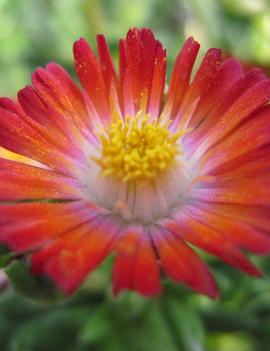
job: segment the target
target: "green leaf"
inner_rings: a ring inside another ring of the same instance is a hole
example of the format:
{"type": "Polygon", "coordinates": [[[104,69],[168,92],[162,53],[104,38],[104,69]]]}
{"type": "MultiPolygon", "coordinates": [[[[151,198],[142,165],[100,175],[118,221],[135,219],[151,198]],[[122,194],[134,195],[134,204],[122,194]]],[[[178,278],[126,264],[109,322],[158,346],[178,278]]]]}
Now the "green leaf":
{"type": "Polygon", "coordinates": [[[95,309],[79,335],[79,341],[82,346],[82,350],[90,350],[90,349],[102,351],[148,351],[152,350],[159,351],[178,351],[171,334],[169,327],[164,319],[156,299],[145,301],[144,308],[142,306],[136,311],[133,305],[127,302],[127,294],[124,298],[108,301],[100,307],[95,309]],[[124,314],[122,310],[126,310],[124,314]]]}
{"type": "Polygon", "coordinates": [[[173,339],[170,327],[165,320],[159,305],[156,300],[150,300],[144,314],[141,314],[137,319],[135,324],[127,330],[128,334],[127,333],[130,344],[128,349],[134,351],[140,350],[141,351],[147,351],[151,350],[160,351],[178,351],[177,345],[175,343],[173,339]]]}
{"type": "Polygon", "coordinates": [[[9,248],[7,246],[0,244],[0,269],[5,267],[11,260],[13,256],[13,253],[11,253],[9,248]]]}
{"type": "Polygon", "coordinates": [[[7,246],[0,244],[0,255],[6,254],[10,252],[9,248],[7,246]]]}
{"type": "Polygon", "coordinates": [[[37,318],[32,319],[25,323],[20,325],[20,326],[13,336],[8,351],[27,351],[31,350],[36,351],[57,351],[61,350],[70,351],[74,351],[77,344],[77,335],[85,320],[86,311],[80,308],[70,310],[61,310],[52,311],[48,314],[44,316],[42,314],[37,318]]]}
{"type": "Polygon", "coordinates": [[[196,312],[190,304],[183,305],[180,301],[168,296],[164,296],[163,299],[167,299],[162,301],[163,309],[164,316],[174,336],[174,339],[181,349],[181,351],[204,351],[205,333],[202,322],[196,312]]]}
{"type": "Polygon", "coordinates": [[[60,292],[56,291],[52,284],[48,280],[38,277],[34,277],[30,272],[28,267],[24,261],[20,260],[14,260],[11,264],[6,267],[5,271],[8,276],[11,283],[14,289],[19,293],[24,296],[35,299],[40,300],[54,300],[60,297],[60,292]]]}
{"type": "Polygon", "coordinates": [[[3,268],[7,266],[11,259],[12,259],[13,255],[12,253],[8,253],[6,254],[0,255],[0,268],[3,268]]]}
{"type": "Polygon", "coordinates": [[[79,337],[82,344],[93,344],[106,337],[107,334],[111,331],[113,322],[111,319],[111,314],[107,304],[106,304],[99,307],[93,311],[91,316],[87,321],[82,330],[79,337]]]}
{"type": "Polygon", "coordinates": [[[11,332],[10,331],[15,327],[15,323],[7,318],[3,316],[0,315],[0,340],[1,350],[6,350],[6,347],[9,341],[11,336],[11,332]]]}

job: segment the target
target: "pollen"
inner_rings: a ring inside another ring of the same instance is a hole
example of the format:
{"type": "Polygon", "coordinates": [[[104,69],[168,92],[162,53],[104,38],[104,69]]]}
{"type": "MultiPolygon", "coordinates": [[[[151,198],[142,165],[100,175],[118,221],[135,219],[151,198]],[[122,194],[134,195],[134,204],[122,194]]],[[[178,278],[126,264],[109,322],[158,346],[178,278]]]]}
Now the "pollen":
{"type": "Polygon", "coordinates": [[[137,181],[149,179],[153,179],[160,173],[168,168],[175,160],[177,155],[181,153],[179,139],[185,132],[172,133],[169,129],[169,123],[163,123],[161,118],[151,122],[150,115],[142,115],[139,113],[134,117],[127,116],[124,120],[118,116],[114,118],[113,122],[99,134],[101,149],[100,157],[94,159],[100,166],[104,175],[113,176],[125,182],[132,181],[137,181]]]}

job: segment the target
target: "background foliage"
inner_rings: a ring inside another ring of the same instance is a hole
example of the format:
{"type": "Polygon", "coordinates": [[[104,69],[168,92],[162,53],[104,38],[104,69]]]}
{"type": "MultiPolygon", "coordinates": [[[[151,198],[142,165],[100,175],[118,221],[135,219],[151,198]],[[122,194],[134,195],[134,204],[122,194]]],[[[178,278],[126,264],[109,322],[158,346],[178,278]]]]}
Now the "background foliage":
{"type": "MultiPolygon", "coordinates": [[[[206,257],[214,271],[221,291],[220,299],[215,301],[196,295],[181,286],[177,286],[165,281],[164,295],[150,300],[144,299],[133,293],[125,293],[115,300],[110,291],[110,259],[90,277],[76,296],[65,300],[46,291],[39,289],[43,282],[30,281],[27,275],[20,276],[18,272],[26,270],[23,262],[17,262],[19,268],[15,272],[12,266],[7,269],[20,293],[16,292],[0,280],[0,339],[1,351],[135,351],[268,351],[270,343],[270,259],[257,259],[257,263],[266,273],[265,279],[253,280],[239,273],[210,257],[206,257]]],[[[222,47],[226,55],[237,55],[246,65],[260,65],[267,73],[270,63],[270,0],[264,0],[82,0],[0,0],[0,95],[15,96],[17,90],[28,84],[31,72],[39,65],[45,65],[50,59],[60,63],[74,74],[71,49],[73,42],[81,36],[86,37],[93,45],[96,32],[105,33],[116,60],[118,40],[131,27],[150,26],[168,50],[169,68],[185,37],[192,35],[202,44],[202,52],[210,46],[222,47]]],[[[0,258],[0,265],[4,265],[9,257],[3,254],[0,258]]]]}

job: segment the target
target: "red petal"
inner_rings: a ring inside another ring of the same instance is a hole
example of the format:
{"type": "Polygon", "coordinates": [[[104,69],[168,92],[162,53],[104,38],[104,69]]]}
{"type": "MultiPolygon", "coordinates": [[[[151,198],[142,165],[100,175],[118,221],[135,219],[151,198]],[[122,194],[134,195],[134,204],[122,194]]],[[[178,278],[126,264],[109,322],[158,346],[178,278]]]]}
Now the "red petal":
{"type": "Polygon", "coordinates": [[[190,107],[191,106],[196,103],[196,100],[205,95],[209,89],[212,84],[215,84],[214,81],[217,71],[221,63],[221,50],[217,49],[210,49],[205,55],[192,83],[190,85],[183,102],[177,115],[178,118],[181,118],[181,126],[184,130],[187,126],[192,116],[193,115],[184,111],[189,111],[190,107]]]}
{"type": "Polygon", "coordinates": [[[171,117],[173,118],[178,110],[181,103],[187,91],[190,79],[193,66],[199,50],[200,45],[192,38],[187,39],[182,48],[176,59],[173,69],[169,85],[167,101],[164,108],[164,114],[166,115],[171,112],[171,117]]]}
{"type": "Polygon", "coordinates": [[[95,55],[85,39],[82,38],[74,43],[74,52],[75,68],[80,81],[82,85],[87,92],[97,111],[101,117],[107,120],[109,116],[109,110],[108,97],[106,93],[105,82],[104,82],[100,65],[95,55]]]}
{"type": "Polygon", "coordinates": [[[235,158],[226,160],[225,162],[218,166],[212,171],[211,170],[211,175],[219,175],[219,177],[232,178],[244,178],[258,176],[264,176],[270,173],[270,145],[252,150],[247,153],[241,154],[235,158]]]}
{"type": "Polygon", "coordinates": [[[120,238],[119,239],[116,249],[117,253],[113,268],[113,290],[116,295],[119,292],[124,289],[130,289],[130,290],[134,288],[133,273],[138,249],[139,239],[139,234],[134,231],[130,231],[120,238]]]}
{"type": "Polygon", "coordinates": [[[270,81],[266,80],[258,83],[249,89],[237,99],[235,103],[228,109],[222,117],[218,119],[214,126],[207,132],[203,142],[201,144],[198,151],[201,156],[207,149],[208,149],[231,132],[241,123],[246,119],[251,116],[251,114],[257,111],[268,103],[270,98],[270,81]]]}
{"type": "Polygon", "coordinates": [[[221,215],[218,215],[193,206],[186,206],[185,209],[186,213],[197,220],[210,227],[216,230],[233,243],[242,247],[254,253],[259,254],[266,254],[270,253],[270,237],[258,230],[249,225],[243,223],[238,220],[231,220],[221,215]]]}
{"type": "MultiPolygon", "coordinates": [[[[255,69],[248,72],[242,77],[240,77],[237,81],[233,81],[233,84],[227,89],[224,92],[219,98],[219,100],[215,102],[215,106],[211,109],[203,120],[199,125],[191,136],[191,140],[189,149],[190,155],[197,148],[200,141],[205,135],[219,120],[230,107],[234,104],[237,99],[252,87],[258,83],[266,80],[266,78],[259,69],[255,69]]],[[[202,96],[202,103],[204,99],[202,96]]],[[[196,112],[194,116],[196,119],[196,112]]]]}
{"type": "Polygon", "coordinates": [[[185,283],[193,289],[203,294],[205,294],[213,298],[217,297],[218,293],[216,285],[212,276],[208,269],[192,249],[187,246],[184,242],[177,238],[168,231],[164,229],[157,229],[152,231],[152,237],[155,243],[161,262],[161,264],[166,274],[175,281],[185,283]]]}
{"type": "Polygon", "coordinates": [[[63,176],[51,171],[28,165],[13,161],[6,160],[0,158],[1,165],[0,172],[0,201],[13,201],[29,199],[76,199],[80,196],[79,191],[79,183],[74,179],[63,176]]]}
{"type": "Polygon", "coordinates": [[[119,49],[120,53],[120,75],[121,91],[123,96],[124,114],[132,112],[136,113],[140,110],[154,113],[158,113],[165,82],[166,55],[159,41],[155,39],[152,32],[148,29],[144,29],[140,30],[136,29],[132,29],[128,32],[125,40],[120,40],[120,45],[119,49]],[[127,95],[126,91],[126,87],[130,88],[127,95]]]}
{"type": "Polygon", "coordinates": [[[243,76],[242,68],[239,62],[233,59],[228,59],[221,64],[218,69],[215,76],[201,97],[197,107],[193,115],[189,126],[194,127],[198,126],[213,109],[215,106],[221,102],[225,94],[230,91],[231,87],[243,76]]]}
{"type": "Polygon", "coordinates": [[[167,223],[167,227],[184,240],[185,240],[196,246],[201,248],[206,251],[215,255],[225,262],[242,271],[250,275],[257,276],[261,276],[261,272],[250,262],[247,259],[239,250],[236,246],[220,233],[187,215],[183,212],[176,215],[175,222],[172,221],[167,223]]]}
{"type": "Polygon", "coordinates": [[[266,232],[269,232],[270,224],[269,207],[257,206],[251,206],[232,204],[223,204],[197,201],[193,201],[192,204],[197,207],[216,214],[227,217],[231,220],[239,220],[246,223],[250,224],[253,226],[266,232]]]}
{"type": "Polygon", "coordinates": [[[124,289],[129,289],[136,290],[145,296],[150,296],[161,291],[159,272],[156,259],[151,242],[147,233],[143,233],[142,231],[135,228],[135,229],[122,234],[122,239],[119,239],[119,242],[116,248],[117,254],[114,265],[113,272],[113,289],[115,294],[124,289]]]}
{"type": "Polygon", "coordinates": [[[245,123],[244,123],[223,141],[208,151],[201,162],[204,162],[203,171],[204,174],[208,174],[216,168],[223,164],[228,162],[238,157],[238,165],[240,160],[239,157],[250,154],[256,149],[258,149],[270,143],[270,107],[268,106],[256,114],[245,123]]]}
{"type": "Polygon", "coordinates": [[[52,130],[50,132],[39,124],[24,114],[16,114],[5,109],[0,108],[0,145],[9,150],[33,159],[42,163],[52,168],[60,171],[64,173],[70,173],[78,164],[81,159],[81,154],[62,139],[60,135],[52,130]]]}
{"type": "Polygon", "coordinates": [[[118,85],[118,79],[116,75],[115,68],[112,59],[111,54],[106,41],[105,37],[102,35],[97,35],[97,41],[99,57],[100,64],[103,76],[103,79],[105,83],[106,89],[108,95],[110,94],[112,83],[117,89],[118,85]]]}
{"type": "MultiPolygon", "coordinates": [[[[25,113],[30,117],[45,127],[49,129],[57,131],[58,133],[62,133],[62,129],[58,122],[59,118],[52,118],[52,115],[58,117],[55,111],[44,103],[38,95],[32,86],[27,86],[18,92],[18,99],[25,113]]],[[[65,134],[62,134],[62,137],[66,137],[65,134]]]]}
{"type": "Polygon", "coordinates": [[[208,50],[204,57],[196,74],[191,84],[188,92],[188,96],[194,100],[199,96],[207,92],[209,88],[209,84],[211,84],[216,75],[217,71],[221,64],[221,50],[212,48],[208,50]]]}
{"type": "Polygon", "coordinates": [[[156,55],[156,59],[154,61],[154,68],[151,88],[150,89],[150,93],[148,105],[147,112],[149,112],[154,118],[159,116],[160,112],[161,104],[164,92],[165,83],[166,67],[166,52],[162,47],[158,47],[156,55]]]}
{"type": "Polygon", "coordinates": [[[58,236],[64,234],[68,231],[85,222],[97,215],[97,209],[93,206],[86,204],[80,201],[75,202],[61,203],[24,203],[8,205],[1,205],[0,220],[1,231],[0,232],[0,241],[6,244],[17,252],[26,252],[38,248],[58,236]]]}
{"type": "Polygon", "coordinates": [[[234,204],[255,205],[270,206],[270,181],[269,176],[262,178],[253,178],[244,180],[240,179],[232,180],[227,184],[215,183],[211,186],[201,188],[197,188],[193,189],[192,194],[192,198],[210,202],[234,204]]]}
{"type": "Polygon", "coordinates": [[[59,288],[67,294],[72,293],[82,282],[89,273],[98,266],[111,251],[111,244],[116,234],[116,230],[107,225],[103,225],[99,223],[90,222],[90,223],[82,225],[66,234],[38,252],[32,255],[31,260],[33,274],[46,274],[57,284],[59,288]]]}

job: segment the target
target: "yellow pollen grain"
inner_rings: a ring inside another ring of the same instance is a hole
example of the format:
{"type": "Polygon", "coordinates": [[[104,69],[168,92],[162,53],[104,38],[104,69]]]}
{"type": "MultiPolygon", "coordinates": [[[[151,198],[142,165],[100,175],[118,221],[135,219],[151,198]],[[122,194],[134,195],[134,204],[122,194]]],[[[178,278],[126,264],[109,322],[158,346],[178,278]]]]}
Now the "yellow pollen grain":
{"type": "Polygon", "coordinates": [[[163,171],[174,162],[176,155],[181,153],[178,142],[180,137],[184,135],[187,131],[183,131],[173,134],[168,130],[168,124],[162,124],[162,118],[157,121],[150,122],[150,115],[141,116],[139,112],[134,118],[126,117],[124,122],[120,117],[115,116],[113,121],[109,127],[103,130],[103,134],[99,135],[101,146],[101,154],[99,158],[94,158],[101,168],[104,175],[113,176],[122,181],[137,181],[155,178],[161,171],[163,171]]]}

